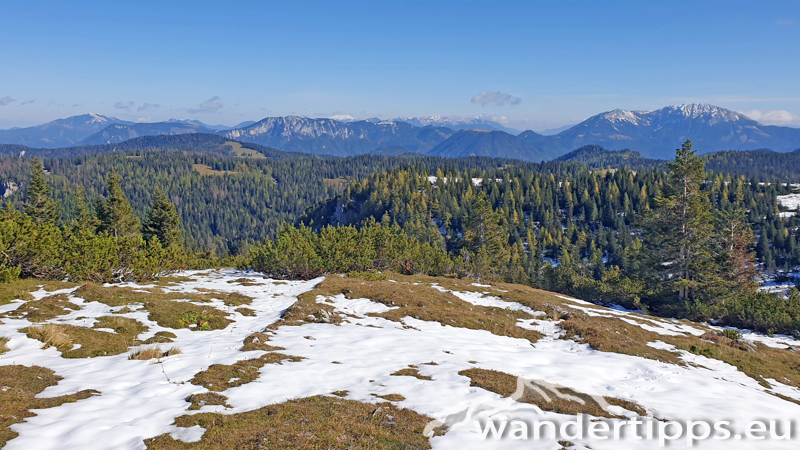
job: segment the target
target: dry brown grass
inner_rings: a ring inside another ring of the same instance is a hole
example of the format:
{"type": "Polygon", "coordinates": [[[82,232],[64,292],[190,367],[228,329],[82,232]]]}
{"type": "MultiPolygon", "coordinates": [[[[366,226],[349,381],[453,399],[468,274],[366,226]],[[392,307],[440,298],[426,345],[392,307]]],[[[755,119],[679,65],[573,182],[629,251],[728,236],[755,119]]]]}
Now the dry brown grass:
{"type": "MultiPolygon", "coordinates": [[[[373,315],[398,322],[407,317],[413,317],[421,320],[437,322],[446,325],[477,330],[485,330],[497,335],[525,339],[533,343],[543,336],[536,331],[523,329],[517,325],[518,320],[533,318],[523,311],[512,311],[501,308],[478,306],[462,300],[448,292],[442,292],[427,285],[415,285],[405,282],[398,283],[385,280],[372,281],[357,277],[349,277],[329,276],[313,290],[304,294],[309,303],[318,295],[331,296],[343,294],[348,298],[365,298],[397,308],[387,312],[373,315]]],[[[306,307],[303,312],[331,306],[316,303],[312,308],[306,307]]],[[[416,277],[393,276],[402,281],[416,280],[416,277]]]]}
{"type": "Polygon", "coordinates": [[[395,372],[390,375],[393,376],[409,376],[417,378],[421,380],[433,380],[430,376],[421,375],[418,370],[419,369],[413,368],[405,368],[395,372]]]}
{"type": "Polygon", "coordinates": [[[254,281],[256,280],[252,278],[240,278],[236,279],[227,281],[227,283],[232,284],[238,284],[244,286],[252,286],[263,285],[264,283],[258,281],[254,281]]]}
{"type": "Polygon", "coordinates": [[[235,311],[244,316],[253,317],[257,315],[255,310],[245,307],[240,307],[235,309],[235,311]]]}
{"type": "MultiPolygon", "coordinates": [[[[558,387],[528,379],[523,395],[515,401],[534,404],[543,410],[569,415],[588,414],[596,417],[617,418],[625,419],[625,416],[616,415],[607,411],[595,397],[564,387],[558,387]],[[540,392],[530,387],[535,386],[540,392]]],[[[471,385],[508,397],[517,392],[518,388],[518,377],[498,371],[476,368],[460,371],[459,374],[470,378],[471,385]]],[[[635,403],[625,400],[609,397],[602,397],[609,405],[616,405],[642,416],[647,416],[646,410],[635,403]]]]}
{"type": "Polygon", "coordinates": [[[236,449],[245,450],[268,449],[340,450],[411,449],[430,449],[429,441],[423,435],[423,429],[431,419],[410,410],[399,408],[389,403],[377,405],[325,396],[315,396],[307,398],[298,399],[244,413],[234,414],[203,413],[178,417],[174,422],[181,427],[199,425],[207,430],[199,442],[189,443],[178,441],[166,434],[145,441],[148,449],[161,450],[186,449],[236,449]]]}
{"type": "Polygon", "coordinates": [[[4,447],[7,442],[17,436],[16,432],[12,431],[9,426],[23,421],[27,418],[36,415],[29,410],[56,407],[66,403],[73,402],[90,397],[98,392],[89,390],[70,395],[46,398],[34,398],[47,387],[56,385],[62,378],[56,375],[52,370],[36,366],[30,367],[15,365],[0,366],[0,378],[3,389],[0,389],[0,448],[4,447]]]}
{"type": "Polygon", "coordinates": [[[209,302],[215,299],[221,300],[228,306],[237,306],[250,304],[254,298],[235,292],[222,292],[210,289],[198,288],[201,293],[170,292],[159,288],[104,287],[92,284],[85,284],[75,291],[74,295],[83,298],[88,301],[97,301],[112,306],[120,306],[157,301],[186,300],[197,302],[209,302]]]}
{"type": "Polygon", "coordinates": [[[55,347],[63,353],[71,349],[73,345],[71,338],[65,331],[67,326],[63,325],[49,324],[31,327],[21,330],[26,332],[28,337],[38,340],[45,344],[43,348],[55,347]]]}
{"type": "Polygon", "coordinates": [[[346,397],[349,393],[349,391],[347,390],[338,390],[331,393],[334,395],[338,397],[346,397]]]}
{"type": "Polygon", "coordinates": [[[164,276],[158,278],[155,284],[161,286],[165,286],[187,282],[193,282],[198,280],[190,277],[180,276],[164,276]]]}
{"type": "Polygon", "coordinates": [[[147,331],[146,327],[136,320],[117,316],[104,316],[99,318],[93,328],[108,328],[115,329],[115,334],[90,328],[61,324],[49,324],[31,327],[22,330],[31,338],[36,339],[44,343],[46,348],[52,346],[61,351],[64,358],[80,358],[104,356],[109,356],[127,352],[130,346],[137,345],[136,336],[140,333],[147,331]],[[73,349],[74,344],[80,344],[81,348],[73,349]]]}
{"type": "Polygon", "coordinates": [[[561,322],[560,326],[566,333],[565,338],[569,339],[577,337],[578,341],[588,344],[596,350],[611,352],[647,358],[673,364],[678,364],[682,361],[677,353],[671,351],[655,349],[646,344],[660,339],[660,335],[646,330],[636,325],[629,324],[616,318],[600,317],[595,317],[580,313],[572,313],[569,320],[561,322]]]}
{"type": "Polygon", "coordinates": [[[248,305],[252,303],[253,298],[237,292],[222,292],[210,289],[202,288],[195,289],[206,294],[199,294],[204,298],[222,300],[226,306],[235,306],[248,305]]]}
{"type": "Polygon", "coordinates": [[[160,346],[155,346],[153,347],[148,347],[140,348],[129,355],[128,360],[145,360],[160,359],[183,353],[178,347],[172,347],[167,350],[163,350],[160,346]]]}
{"type": "Polygon", "coordinates": [[[26,301],[33,300],[34,298],[29,291],[18,287],[13,283],[0,283],[0,305],[4,305],[9,303],[14,300],[21,300],[26,301]]]}
{"type": "Polygon", "coordinates": [[[127,287],[105,287],[88,284],[78,289],[74,294],[88,301],[97,301],[113,307],[141,303],[149,313],[149,318],[164,327],[173,329],[188,328],[197,331],[223,329],[228,326],[231,322],[223,312],[211,306],[195,304],[180,300],[188,300],[200,302],[206,302],[214,298],[220,299],[229,298],[225,301],[238,302],[246,301],[247,297],[239,295],[228,296],[224,293],[204,294],[166,292],[160,289],[134,289],[127,287]]]}
{"type": "Polygon", "coordinates": [[[51,281],[36,279],[20,279],[7,283],[0,283],[0,305],[4,305],[14,300],[22,300],[27,301],[35,298],[29,293],[37,291],[41,288],[49,292],[61,289],[72,288],[77,287],[79,284],[59,281],[51,281]]]}
{"type": "Polygon", "coordinates": [[[145,332],[149,329],[138,321],[134,319],[117,316],[103,316],[98,318],[92,328],[100,328],[113,329],[117,334],[127,336],[134,338],[141,333],[145,332]]]}
{"type": "Polygon", "coordinates": [[[317,288],[299,295],[296,302],[286,309],[280,319],[267,327],[268,330],[274,330],[282,326],[300,326],[309,323],[328,323],[337,324],[341,323],[343,319],[341,315],[334,312],[335,308],[331,305],[322,303],[317,303],[315,298],[319,295],[326,295],[318,289],[322,286],[318,284],[317,288]]]}
{"type": "Polygon", "coordinates": [[[404,401],[405,397],[401,395],[396,393],[380,395],[374,393],[370,395],[379,398],[392,402],[397,402],[404,401]]]}
{"type": "Polygon", "coordinates": [[[44,322],[66,314],[80,308],[75,304],[70,302],[66,294],[58,294],[44,297],[39,300],[26,302],[13,311],[7,312],[4,316],[16,318],[24,318],[31,322],[44,322]]]}
{"type": "Polygon", "coordinates": [[[189,410],[198,410],[207,405],[216,405],[228,408],[231,406],[227,404],[227,397],[217,393],[211,392],[194,394],[186,398],[186,401],[191,403],[189,410]]]}
{"type": "MultiPolygon", "coordinates": [[[[800,354],[786,350],[768,347],[761,344],[748,344],[709,334],[703,337],[662,335],[625,322],[615,317],[601,317],[591,316],[568,306],[573,303],[548,292],[520,285],[493,282],[490,287],[471,286],[472,279],[435,278],[422,276],[406,277],[392,274],[392,278],[408,282],[437,283],[449,290],[480,292],[487,292],[506,301],[516,302],[547,313],[546,319],[563,321],[559,324],[566,332],[565,339],[577,338],[597,350],[642,357],[680,365],[682,360],[679,354],[671,351],[654,349],[646,344],[660,340],[681,349],[731,364],[763,385],[768,386],[764,378],[772,378],[789,385],[800,387],[800,354]]],[[[644,324],[656,325],[664,319],[638,314],[632,314],[628,317],[644,324]]],[[[708,329],[705,325],[682,320],[681,323],[700,329],[708,329]]],[[[581,304],[582,307],[605,311],[601,306],[581,304]]]]}
{"type": "Polygon", "coordinates": [[[0,354],[2,354],[8,351],[10,350],[7,346],[7,344],[9,339],[6,337],[0,337],[0,354]]]}
{"type": "Polygon", "coordinates": [[[197,373],[191,381],[192,384],[201,385],[211,391],[219,392],[248,383],[256,379],[260,374],[259,369],[267,364],[281,364],[285,360],[296,362],[305,358],[294,356],[279,353],[268,353],[258,358],[239,361],[230,365],[216,364],[212,365],[204,371],[197,373]]]}
{"type": "Polygon", "coordinates": [[[276,351],[285,350],[285,348],[276,346],[272,346],[266,343],[270,340],[270,335],[262,332],[258,332],[252,334],[246,338],[243,343],[245,345],[239,350],[244,351],[254,351],[258,350],[267,351],[276,351]]]}
{"type": "Polygon", "coordinates": [[[174,333],[165,331],[158,332],[152,337],[142,342],[142,344],[151,344],[168,343],[172,343],[173,339],[177,337],[174,333]]]}

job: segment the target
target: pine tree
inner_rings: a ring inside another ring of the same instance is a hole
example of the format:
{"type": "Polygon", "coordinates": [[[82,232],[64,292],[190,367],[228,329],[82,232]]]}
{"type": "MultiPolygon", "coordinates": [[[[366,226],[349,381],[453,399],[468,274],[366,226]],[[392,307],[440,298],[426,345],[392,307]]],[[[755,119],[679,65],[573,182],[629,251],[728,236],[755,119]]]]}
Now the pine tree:
{"type": "Polygon", "coordinates": [[[78,199],[76,215],[72,222],[72,228],[73,232],[85,232],[90,234],[94,234],[99,226],[98,220],[94,210],[89,207],[86,201],[85,193],[82,187],[78,187],[78,199]]]}
{"type": "Polygon", "coordinates": [[[712,257],[713,219],[711,212],[711,206],[701,188],[705,176],[704,163],[698,158],[689,139],[676,152],[676,159],[669,164],[669,180],[664,190],[665,196],[660,196],[655,199],[656,209],[649,214],[646,213],[642,229],[644,233],[646,246],[652,252],[653,260],[649,266],[659,272],[661,284],[672,285],[672,290],[677,292],[679,301],[696,300],[706,293],[701,291],[719,272],[712,257]]]}
{"type": "Polygon", "coordinates": [[[747,217],[745,211],[741,209],[718,211],[717,216],[717,227],[719,231],[717,236],[720,253],[719,254],[723,260],[721,264],[724,279],[735,286],[739,290],[756,288],[755,278],[758,273],[756,268],[755,255],[753,248],[754,236],[751,228],[747,221],[747,217]]]}
{"type": "Polygon", "coordinates": [[[471,199],[469,211],[463,222],[465,246],[473,253],[477,253],[484,248],[490,258],[497,259],[498,262],[506,259],[508,251],[507,239],[503,229],[500,224],[500,217],[492,208],[490,203],[486,199],[484,193],[480,193],[471,199]]]}
{"type": "Polygon", "coordinates": [[[134,214],[133,209],[129,203],[120,185],[121,176],[112,170],[108,178],[108,197],[102,204],[100,208],[100,231],[106,232],[111,236],[117,239],[130,237],[138,235],[140,230],[140,221],[134,214]]]}
{"type": "Polygon", "coordinates": [[[59,216],[59,209],[58,205],[51,197],[51,190],[44,177],[44,169],[41,162],[38,158],[34,158],[31,174],[30,184],[27,190],[27,195],[25,205],[25,212],[32,217],[35,222],[39,224],[50,222],[55,222],[59,216]]]}
{"type": "Polygon", "coordinates": [[[174,245],[181,245],[182,235],[180,219],[174,206],[169,200],[166,194],[161,190],[157,188],[151,209],[148,213],[146,221],[142,229],[142,233],[145,240],[149,242],[155,236],[164,248],[174,245]]]}

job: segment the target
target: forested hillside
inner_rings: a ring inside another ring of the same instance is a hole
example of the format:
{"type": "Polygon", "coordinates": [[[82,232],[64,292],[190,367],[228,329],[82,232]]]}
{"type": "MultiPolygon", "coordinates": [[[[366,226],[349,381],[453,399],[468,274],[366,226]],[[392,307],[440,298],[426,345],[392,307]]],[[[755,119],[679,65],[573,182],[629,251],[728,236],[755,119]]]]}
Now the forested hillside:
{"type": "MultiPolygon", "coordinates": [[[[572,162],[531,163],[478,157],[451,159],[413,155],[334,158],[266,151],[269,157],[232,143],[191,150],[140,150],[45,160],[42,173],[60,207],[57,222],[67,225],[93,211],[98,220],[105,215],[106,198],[124,195],[136,220],[145,224],[155,205],[175,205],[189,250],[208,250],[209,254],[245,256],[247,246],[267,240],[267,247],[257,247],[244,265],[272,273],[303,277],[331,271],[398,270],[408,273],[455,274],[481,279],[502,280],[668,314],[721,319],[764,329],[789,330],[799,325],[800,317],[777,310],[778,317],[764,316],[766,310],[776,310],[770,296],[756,297],[757,305],[749,308],[733,301],[717,303],[719,299],[752,299],[756,261],[770,273],[800,265],[797,231],[800,219],[780,212],[776,197],[791,192],[791,186],[706,171],[702,158],[685,148],[674,162],[647,170],[597,170],[572,162]],[[691,261],[682,261],[676,248],[690,246],[691,261]],[[679,237],[689,229],[696,231],[681,244],[679,237]],[[290,231],[297,222],[312,228],[290,231]],[[80,206],[82,191],[90,208],[80,206]],[[112,196],[110,178],[119,191],[112,196]],[[328,234],[314,238],[313,229],[328,234]],[[689,216],[675,213],[680,210],[693,211],[689,216]]],[[[23,188],[7,191],[8,211],[26,209],[31,195],[31,159],[6,157],[0,159],[0,177],[23,188]]]]}
{"type": "MultiPolygon", "coordinates": [[[[270,157],[240,157],[221,155],[217,151],[233,152],[231,145],[214,145],[185,150],[126,151],[99,155],[44,159],[44,164],[56,198],[62,205],[63,220],[70,220],[76,214],[77,188],[83,188],[90,203],[105,193],[105,179],[112,169],[122,176],[121,184],[137,215],[142,219],[157,189],[163,190],[178,208],[190,249],[210,249],[219,254],[234,252],[243,244],[259,241],[273,234],[283,222],[293,223],[307,209],[342,192],[350,182],[402,166],[425,172],[435,171],[438,166],[445,170],[488,169],[513,162],[486,158],[447,159],[406,155],[386,157],[366,155],[344,159],[278,152],[252,144],[246,144],[266,153],[270,157]]],[[[15,192],[7,191],[7,200],[20,203],[25,197],[31,162],[28,158],[0,157],[0,181],[14,183],[23,188],[15,192]]],[[[198,135],[168,136],[182,142],[198,135]]]]}
{"type": "Polygon", "coordinates": [[[396,223],[417,241],[447,249],[454,271],[478,278],[501,279],[571,294],[674,315],[689,314],[696,318],[714,318],[734,323],[787,330],[800,325],[800,316],[785,315],[783,325],[775,325],[777,319],[786,303],[771,303],[753,292],[757,260],[769,272],[796,266],[800,261],[797,232],[798,218],[779,214],[775,196],[789,192],[785,184],[767,184],[706,172],[702,161],[688,146],[668,168],[636,172],[624,168],[614,171],[591,171],[581,166],[550,166],[548,171],[532,167],[506,167],[484,171],[428,172],[402,168],[355,183],[342,195],[308,212],[302,222],[311,227],[396,223]],[[745,297],[750,304],[736,303],[745,297]]]}
{"type": "MultiPolygon", "coordinates": [[[[751,150],[749,151],[723,151],[699,155],[700,159],[704,162],[707,170],[711,172],[745,177],[756,182],[783,182],[796,183],[800,182],[800,151],[785,153],[768,150],[751,150]]],[[[637,151],[625,150],[612,151],[596,145],[585,146],[557,158],[556,161],[580,163],[594,169],[627,167],[633,170],[641,170],[659,167],[666,170],[666,160],[650,159],[642,157],[637,151]]]]}
{"type": "Polygon", "coordinates": [[[287,153],[272,148],[250,143],[241,143],[216,135],[197,133],[174,135],[144,136],[112,144],[75,146],[59,148],[32,148],[21,145],[5,144],[0,144],[0,155],[48,158],[59,158],[141,150],[164,149],[172,149],[196,152],[209,152],[226,155],[235,155],[234,147],[241,147],[254,150],[266,156],[277,158],[290,158],[304,155],[295,153],[287,153]]]}

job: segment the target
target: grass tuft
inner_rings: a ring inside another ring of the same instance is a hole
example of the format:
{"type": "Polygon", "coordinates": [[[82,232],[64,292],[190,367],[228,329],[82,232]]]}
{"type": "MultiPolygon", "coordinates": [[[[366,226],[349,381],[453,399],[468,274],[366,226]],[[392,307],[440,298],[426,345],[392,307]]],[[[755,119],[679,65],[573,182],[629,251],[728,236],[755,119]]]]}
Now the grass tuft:
{"type": "Polygon", "coordinates": [[[252,317],[256,316],[256,311],[252,309],[244,307],[239,307],[234,310],[244,316],[252,317]]]}
{"type": "Polygon", "coordinates": [[[194,394],[186,398],[186,401],[191,403],[189,410],[198,410],[205,406],[216,405],[231,408],[227,403],[227,397],[217,393],[211,392],[204,393],[194,394]]]}
{"type": "Polygon", "coordinates": [[[238,284],[244,286],[254,286],[263,285],[263,283],[253,280],[255,279],[249,278],[240,278],[236,279],[227,281],[227,283],[232,284],[238,284]]]}
{"type": "Polygon", "coordinates": [[[128,360],[148,360],[164,358],[182,353],[178,347],[172,347],[165,351],[159,345],[154,347],[148,347],[140,348],[129,355],[128,360]]]}
{"type": "Polygon", "coordinates": [[[28,337],[38,340],[45,344],[43,348],[55,347],[63,353],[71,349],[73,345],[71,338],[65,331],[65,325],[47,324],[46,325],[31,327],[27,329],[27,333],[28,337]]]}
{"type": "Polygon", "coordinates": [[[244,339],[244,345],[240,351],[254,351],[258,350],[265,351],[276,351],[285,350],[285,348],[276,346],[272,346],[266,343],[270,340],[270,335],[262,332],[256,332],[244,339]]]}
{"type": "Polygon", "coordinates": [[[430,376],[421,375],[418,370],[419,369],[413,368],[405,368],[395,372],[390,375],[393,376],[409,376],[417,378],[421,380],[433,380],[430,376]]]}
{"type": "Polygon", "coordinates": [[[378,398],[384,399],[388,401],[395,402],[405,401],[405,397],[399,394],[388,394],[382,395],[374,394],[374,393],[370,395],[372,395],[378,398]]]}
{"type": "Polygon", "coordinates": [[[0,337],[0,354],[2,354],[8,351],[10,350],[7,346],[7,344],[9,340],[7,337],[0,337]]]}
{"type": "Polygon", "coordinates": [[[191,381],[192,384],[201,385],[211,391],[219,392],[248,383],[256,379],[260,374],[259,369],[267,364],[281,364],[285,360],[297,362],[305,358],[277,353],[268,353],[258,358],[252,359],[242,360],[230,365],[216,364],[212,365],[204,371],[197,373],[191,381]]]}
{"type": "Polygon", "coordinates": [[[140,333],[147,331],[147,327],[133,319],[116,316],[104,316],[98,318],[93,328],[82,327],[62,324],[48,324],[31,327],[22,330],[31,338],[36,339],[44,343],[46,348],[52,346],[61,351],[64,358],[81,358],[116,355],[127,352],[130,346],[137,345],[136,336],[140,333]],[[97,330],[96,328],[109,328],[114,329],[115,333],[97,330]],[[80,344],[80,348],[73,349],[74,344],[80,344]]]}

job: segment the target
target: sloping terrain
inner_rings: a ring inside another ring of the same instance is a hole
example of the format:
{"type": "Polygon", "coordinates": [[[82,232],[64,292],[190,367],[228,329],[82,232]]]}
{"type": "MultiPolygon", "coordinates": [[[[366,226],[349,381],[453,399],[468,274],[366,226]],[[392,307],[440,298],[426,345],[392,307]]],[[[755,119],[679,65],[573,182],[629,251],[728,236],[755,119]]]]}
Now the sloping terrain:
{"type": "MultiPolygon", "coordinates": [[[[570,442],[482,439],[473,421],[508,419],[566,421],[583,412],[611,425],[630,417],[657,424],[664,420],[730,420],[735,431],[753,419],[787,420],[800,414],[800,357],[789,348],[800,348],[800,342],[787,337],[736,333],[684,321],[672,321],[604,307],[518,285],[472,283],[468,280],[376,274],[348,277],[337,275],[306,281],[275,281],[257,273],[228,270],[188,271],[150,285],[84,286],[52,282],[40,287],[27,280],[6,287],[0,301],[0,370],[0,430],[7,449],[172,448],[524,448],[617,449],[658,447],[658,442],[577,439],[570,442]]],[[[706,440],[698,448],[753,448],[753,441],[706,440]]],[[[794,441],[759,442],[758,448],[797,448],[794,441]]],[[[670,445],[683,449],[685,440],[670,445]]]]}
{"type": "Polygon", "coordinates": [[[454,134],[431,150],[427,155],[454,158],[476,156],[499,157],[516,159],[527,161],[539,162],[549,159],[537,149],[517,137],[501,131],[483,130],[462,130],[454,134]]]}
{"type": "Polygon", "coordinates": [[[110,125],[102,130],[88,137],[80,142],[81,145],[97,145],[118,143],[142,136],[175,135],[195,133],[212,133],[215,131],[194,123],[172,122],[162,122],[160,123],[115,124],[110,125]]]}

